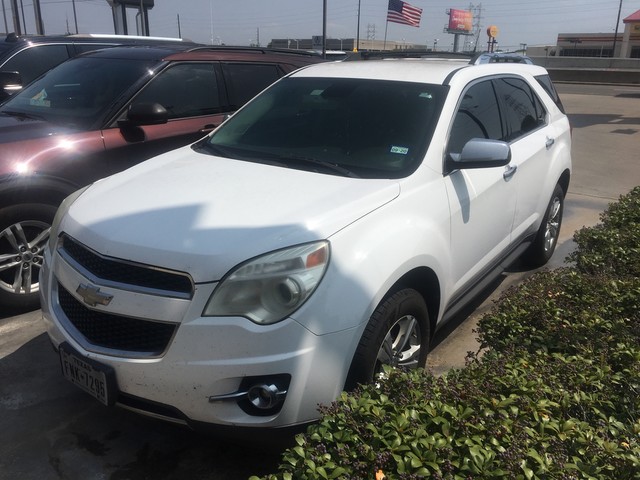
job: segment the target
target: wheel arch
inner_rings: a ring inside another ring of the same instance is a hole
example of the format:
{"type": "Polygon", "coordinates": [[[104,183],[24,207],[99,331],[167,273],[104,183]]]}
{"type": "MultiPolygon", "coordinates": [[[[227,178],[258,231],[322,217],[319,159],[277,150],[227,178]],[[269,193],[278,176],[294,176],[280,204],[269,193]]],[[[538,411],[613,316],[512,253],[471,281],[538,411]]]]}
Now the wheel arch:
{"type": "Polygon", "coordinates": [[[435,272],[429,267],[418,267],[404,274],[392,287],[386,294],[380,303],[397,291],[403,288],[411,288],[417,291],[423,298],[426,304],[429,317],[430,337],[435,332],[437,320],[440,312],[441,288],[439,280],[435,272]]]}
{"type": "Polygon", "coordinates": [[[560,177],[558,181],[558,185],[560,185],[562,189],[565,197],[568,191],[570,181],[570,177],[571,175],[569,169],[565,169],[567,170],[564,170],[560,177]]]}
{"type": "Polygon", "coordinates": [[[14,178],[5,178],[0,181],[0,205],[7,206],[28,203],[43,203],[58,206],[64,198],[72,193],[80,187],[74,184],[64,180],[46,177],[26,178],[17,180],[14,178]]]}

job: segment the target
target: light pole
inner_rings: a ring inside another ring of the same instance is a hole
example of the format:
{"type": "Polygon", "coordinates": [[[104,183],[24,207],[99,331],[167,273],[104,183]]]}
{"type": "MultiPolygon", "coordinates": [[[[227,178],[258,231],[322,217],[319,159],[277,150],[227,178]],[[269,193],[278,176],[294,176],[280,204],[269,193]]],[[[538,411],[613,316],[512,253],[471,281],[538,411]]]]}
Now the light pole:
{"type": "Polygon", "coordinates": [[[435,39],[433,45],[433,51],[436,51],[437,49],[437,45],[439,40],[437,39],[435,39]]]}

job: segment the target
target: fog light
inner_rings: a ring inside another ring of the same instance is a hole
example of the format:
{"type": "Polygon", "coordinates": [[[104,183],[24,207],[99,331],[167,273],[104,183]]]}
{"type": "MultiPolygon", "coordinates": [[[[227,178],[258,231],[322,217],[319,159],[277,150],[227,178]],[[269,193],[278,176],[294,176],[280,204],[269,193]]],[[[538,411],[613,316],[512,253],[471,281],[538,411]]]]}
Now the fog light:
{"type": "Polygon", "coordinates": [[[290,374],[277,374],[266,376],[244,377],[241,381],[237,391],[226,394],[218,395],[208,397],[210,402],[235,401],[240,408],[247,414],[257,416],[264,416],[275,415],[282,409],[287,393],[291,378],[290,374]]]}
{"type": "Polygon", "coordinates": [[[276,385],[261,384],[251,387],[247,393],[247,396],[252,405],[260,409],[271,409],[280,402],[281,402],[287,391],[281,392],[276,385]]]}

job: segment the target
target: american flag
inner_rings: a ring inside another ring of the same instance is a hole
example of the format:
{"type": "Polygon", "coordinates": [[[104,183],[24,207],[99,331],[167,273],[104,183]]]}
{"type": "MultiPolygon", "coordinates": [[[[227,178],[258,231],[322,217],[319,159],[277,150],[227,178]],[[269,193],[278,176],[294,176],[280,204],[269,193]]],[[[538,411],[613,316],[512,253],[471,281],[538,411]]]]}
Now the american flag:
{"type": "Polygon", "coordinates": [[[422,9],[413,6],[401,0],[389,0],[388,7],[387,21],[397,23],[404,24],[416,27],[419,27],[421,17],[422,9]]]}

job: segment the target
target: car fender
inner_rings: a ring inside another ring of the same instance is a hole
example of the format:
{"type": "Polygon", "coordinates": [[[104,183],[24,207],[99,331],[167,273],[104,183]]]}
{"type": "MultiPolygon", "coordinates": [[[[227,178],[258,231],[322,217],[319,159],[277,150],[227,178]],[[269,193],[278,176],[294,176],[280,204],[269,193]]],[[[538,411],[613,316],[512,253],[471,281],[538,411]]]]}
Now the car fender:
{"type": "MultiPolygon", "coordinates": [[[[416,189],[412,192],[403,191],[399,198],[379,208],[338,232],[329,239],[331,243],[331,260],[324,278],[308,302],[292,316],[315,334],[322,335],[359,326],[363,329],[376,307],[408,273],[421,268],[431,269],[438,279],[447,278],[447,273],[450,269],[449,252],[449,208],[443,182],[434,182],[427,187],[416,189]],[[428,210],[423,213],[415,210],[415,205],[423,205],[428,210]]],[[[437,311],[441,312],[444,300],[449,294],[450,284],[440,285],[439,290],[446,293],[441,296],[437,311]]]]}

